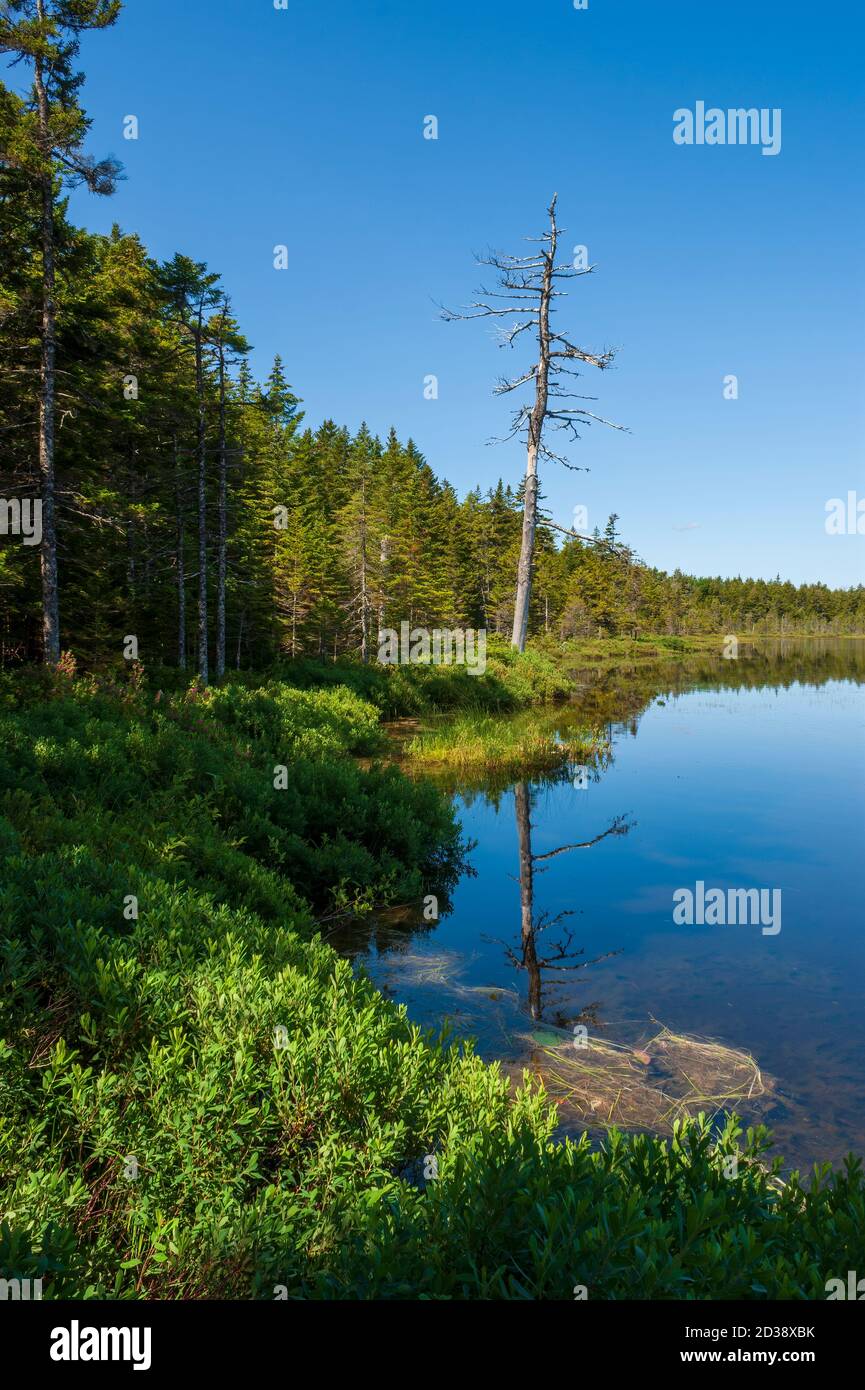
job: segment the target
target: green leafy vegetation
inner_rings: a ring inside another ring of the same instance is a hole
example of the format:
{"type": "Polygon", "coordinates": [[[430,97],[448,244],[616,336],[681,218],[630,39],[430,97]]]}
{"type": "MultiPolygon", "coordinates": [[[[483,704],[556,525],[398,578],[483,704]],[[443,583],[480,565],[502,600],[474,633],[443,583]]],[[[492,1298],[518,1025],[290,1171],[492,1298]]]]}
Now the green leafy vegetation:
{"type": "Polygon", "coordinates": [[[423,1034],[326,943],[334,921],[435,895],[445,904],[464,849],[447,799],[390,763],[382,719],[454,713],[451,725],[421,732],[410,751],[417,762],[508,771],[594,752],[592,739],[490,717],[564,699],[577,685],[593,727],[623,710],[613,658],[644,667],[637,705],[655,692],[656,673],[722,632],[847,634],[865,629],[865,590],[662,574],[623,546],[611,516],[604,533],[555,544],[549,518],[540,515],[529,623],[535,645],[519,657],[509,646],[524,494],[503,484],[459,497],[411,441],[327,422],[309,429],[281,358],[259,382],[219,273],[181,253],[159,264],[132,232],[89,233],[71,223],[62,190],[77,183],[109,195],[120,168],[89,154],[77,62],[82,36],[115,23],[119,0],[9,0],[0,16],[0,48],[26,77],[20,93],[0,84],[0,354],[14,367],[0,376],[3,526],[0,541],[0,1264],[3,1278],[41,1277],[47,1298],[436,1298],[623,1298],[820,1298],[828,1280],[865,1263],[865,1199],[860,1162],[781,1184],[764,1134],[683,1122],[668,1141],[611,1134],[604,1147],[552,1142],[557,1120],[548,1096],[527,1079],[519,1091],[463,1043],[423,1034]],[[375,664],[379,630],[401,626],[482,628],[490,634],[487,671],[375,664]],[[20,503],[41,506],[41,543],[22,543],[20,503]]]}
{"type": "Polygon", "coordinates": [[[699,1123],[681,1128],[670,1142],[613,1135],[603,1151],[551,1143],[556,1113],[536,1088],[513,1093],[501,1073],[461,1047],[422,1034],[321,939],[322,920],[344,909],[445,891],[460,850],[449,806],[427,783],[410,781],[393,768],[357,766],[377,739],[377,710],[344,687],[306,691],[279,685],[161,693],[140,680],[111,691],[98,680],[30,675],[0,684],[0,734],[6,754],[0,772],[0,1266],[7,1277],[43,1277],[46,1297],[271,1297],[281,1287],[293,1297],[568,1297],[582,1284],[592,1297],[822,1297],[825,1280],[865,1259],[865,1196],[859,1164],[782,1188],[761,1163],[765,1137],[751,1134],[739,1152],[739,1177],[724,1177],[724,1159],[739,1148],[734,1124],[718,1136],[699,1123]],[[284,790],[274,787],[274,767],[289,769],[284,790]]]}
{"type": "MultiPolygon", "coordinates": [[[[363,664],[358,659],[344,658],[327,662],[306,658],[278,665],[273,671],[273,679],[301,689],[347,687],[375,707],[384,718],[452,712],[509,713],[532,706],[566,699],[573,692],[572,682],[558,652],[532,650],[520,654],[502,638],[489,638],[485,670],[481,675],[471,674],[465,666],[427,663],[396,665],[363,664]]],[[[259,681],[255,673],[234,677],[234,681],[259,681]]],[[[168,681],[177,684],[176,672],[165,671],[168,681]]]]}
{"type": "Polygon", "coordinates": [[[495,774],[556,768],[572,760],[591,761],[599,750],[598,740],[587,732],[566,731],[563,735],[554,728],[539,727],[536,719],[508,721],[486,715],[463,715],[448,720],[443,725],[419,732],[406,744],[405,751],[411,760],[422,765],[445,765],[459,769],[483,767],[495,774]]]}

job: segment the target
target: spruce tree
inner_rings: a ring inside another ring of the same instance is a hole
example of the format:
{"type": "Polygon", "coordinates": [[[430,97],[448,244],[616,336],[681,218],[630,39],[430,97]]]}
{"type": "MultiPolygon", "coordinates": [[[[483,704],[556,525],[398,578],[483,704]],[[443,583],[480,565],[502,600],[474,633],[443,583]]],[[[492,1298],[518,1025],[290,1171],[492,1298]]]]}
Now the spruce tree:
{"type": "Polygon", "coordinates": [[[207,316],[220,302],[219,275],[208,272],[206,264],[178,254],[162,268],[162,285],[170,318],[192,346],[194,359],[196,403],[196,438],[198,545],[198,614],[197,635],[198,673],[205,686],[209,679],[208,614],[207,431],[207,401],[205,377],[205,346],[208,340],[207,316]]]}
{"type": "Polygon", "coordinates": [[[37,189],[40,205],[42,308],[40,336],[41,349],[38,442],[42,516],[41,562],[44,660],[53,666],[60,658],[59,582],[57,556],[55,429],[57,304],[56,300],[55,225],[57,200],[63,185],[85,184],[94,194],[109,195],[114,189],[120,166],[112,157],[97,161],[83,150],[90,123],[78,99],[84,76],[74,70],[82,33],[112,26],[120,12],[120,0],[7,0],[0,18],[0,50],[32,69],[32,89],[23,100],[7,92],[0,106],[0,161],[24,173],[37,189]]]}

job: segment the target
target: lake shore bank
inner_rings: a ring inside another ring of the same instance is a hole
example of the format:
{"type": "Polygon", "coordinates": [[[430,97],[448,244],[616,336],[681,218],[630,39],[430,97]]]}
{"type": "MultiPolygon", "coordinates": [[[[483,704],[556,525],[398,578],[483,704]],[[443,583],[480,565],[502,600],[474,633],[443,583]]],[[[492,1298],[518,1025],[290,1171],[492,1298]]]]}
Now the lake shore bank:
{"type": "MultiPolygon", "coordinates": [[[[557,1110],[532,1081],[515,1091],[497,1067],[415,1025],[321,939],[336,915],[446,891],[460,845],[450,805],[428,782],[353,760],[379,747],[381,709],[338,681],[318,691],[253,680],[170,694],[144,680],[125,690],[62,676],[0,683],[0,720],[5,748],[0,829],[4,892],[2,1207],[4,1269],[25,1278],[51,1272],[50,1297],[271,1297],[276,1284],[298,1297],[570,1298],[575,1254],[594,1297],[819,1297],[834,1260],[864,1258],[865,1194],[860,1169],[827,1174],[814,1190],[792,1182],[779,1195],[764,1165],[767,1136],[690,1120],[669,1140],[612,1135],[602,1148],[552,1142],[557,1110]],[[731,1186],[724,1162],[738,1154],[741,1178],[731,1186]],[[137,1180],[125,1179],[121,1156],[134,1156],[137,1180]],[[548,1235],[537,1245],[539,1210],[548,1235]]],[[[538,663],[511,676],[518,689],[551,687],[550,671],[538,663]]],[[[501,675],[487,697],[501,699],[501,675]]]]}

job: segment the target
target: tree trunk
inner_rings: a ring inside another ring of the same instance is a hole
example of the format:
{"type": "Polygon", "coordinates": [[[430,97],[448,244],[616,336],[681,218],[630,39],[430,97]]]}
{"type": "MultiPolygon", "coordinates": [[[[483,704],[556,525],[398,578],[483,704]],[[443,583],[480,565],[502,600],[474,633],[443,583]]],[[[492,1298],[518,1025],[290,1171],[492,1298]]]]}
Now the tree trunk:
{"type": "Polygon", "coordinates": [[[544,253],[546,261],[544,269],[539,312],[539,335],[540,355],[536,378],[536,398],[529,423],[522,534],[512,635],[512,645],[522,653],[525,649],[528,626],[537,515],[537,463],[548,400],[548,385],[551,347],[549,317],[557,239],[556,223],[551,208],[551,237],[549,251],[544,253]]]}
{"type": "Polygon", "coordinates": [[[218,542],[217,609],[217,628],[216,677],[221,680],[225,671],[226,623],[227,524],[227,463],[225,409],[225,362],[224,347],[221,341],[219,347],[219,427],[218,542]]]}
{"type": "Polygon", "coordinates": [[[178,601],[177,666],[182,670],[186,670],[186,605],[185,582],[185,524],[182,499],[180,467],[177,441],[175,437],[174,446],[176,516],[176,570],[178,601]]]}
{"type": "Polygon", "coordinates": [[[535,929],[533,921],[533,859],[531,845],[530,796],[528,784],[520,781],[514,787],[515,807],[518,831],[521,899],[521,936],[523,959],[529,981],[528,1001],[532,1018],[539,1021],[542,1011],[541,971],[537,955],[535,929]]]}
{"type": "Polygon", "coordinates": [[[364,665],[368,664],[369,655],[368,648],[368,629],[369,625],[368,614],[367,569],[367,555],[366,551],[367,541],[366,514],[366,481],[364,477],[361,505],[360,554],[361,572],[361,660],[364,665]]]}
{"type": "Polygon", "coordinates": [[[196,385],[198,405],[197,455],[198,463],[198,555],[199,565],[198,588],[198,672],[205,686],[209,679],[208,642],[207,575],[206,456],[206,421],[203,378],[202,321],[203,308],[199,308],[198,327],[195,337],[195,353],[196,385]]]}
{"type": "Polygon", "coordinates": [[[241,657],[242,639],[245,620],[245,610],[241,610],[238,623],[238,633],[236,653],[236,669],[240,671],[241,657]]]}
{"type": "MultiPolygon", "coordinates": [[[[55,503],[55,376],[56,354],[55,254],[54,203],[53,181],[50,169],[41,176],[42,301],[39,430],[39,464],[42,510],[42,535],[40,551],[43,619],[43,658],[46,664],[55,666],[60,657],[59,603],[55,503]]],[[[50,157],[50,140],[48,100],[44,81],[42,59],[36,58],[34,68],[42,153],[47,162],[50,157]]],[[[44,10],[41,3],[38,8],[39,19],[44,19],[44,10]]]]}
{"type": "MultiPolygon", "coordinates": [[[[130,511],[126,524],[127,567],[127,584],[132,614],[136,614],[137,604],[137,582],[135,528],[134,514],[130,511]]],[[[130,504],[134,506],[136,495],[136,479],[134,461],[131,457],[127,462],[127,481],[126,490],[130,504]]]]}
{"type": "Polygon", "coordinates": [[[389,550],[389,538],[386,534],[381,537],[379,561],[380,565],[378,614],[378,641],[382,640],[380,635],[384,628],[387,602],[386,589],[387,570],[389,550]]]}
{"type": "Polygon", "coordinates": [[[366,566],[364,553],[361,576],[361,622],[362,626],[361,645],[361,659],[363,664],[368,664],[369,655],[368,648],[368,611],[366,566]]]}

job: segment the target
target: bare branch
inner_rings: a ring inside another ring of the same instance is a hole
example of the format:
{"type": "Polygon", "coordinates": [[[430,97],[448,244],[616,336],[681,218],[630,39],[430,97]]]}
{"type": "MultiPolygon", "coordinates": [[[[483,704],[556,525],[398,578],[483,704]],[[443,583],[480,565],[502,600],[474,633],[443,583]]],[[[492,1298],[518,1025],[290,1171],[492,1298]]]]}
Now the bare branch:
{"type": "Polygon", "coordinates": [[[567,417],[582,417],[588,422],[594,421],[623,432],[630,433],[629,428],[618,424],[587,410],[577,408],[572,410],[548,411],[548,418],[560,420],[564,420],[569,424],[574,422],[567,417]]]}
{"type": "Polygon", "coordinates": [[[573,464],[566,458],[553,451],[546,442],[542,440],[539,445],[539,454],[544,458],[552,462],[558,463],[570,471],[590,471],[589,467],[573,464]]]}
{"type": "Polygon", "coordinates": [[[521,333],[537,326],[536,320],[532,319],[515,325],[510,328],[499,328],[500,346],[512,346],[515,338],[521,333]]]}
{"type": "Polygon", "coordinates": [[[517,314],[521,315],[526,313],[525,305],[498,309],[483,302],[477,302],[465,307],[469,309],[476,310],[480,312],[456,312],[441,305],[441,318],[445,321],[466,321],[486,317],[505,317],[517,314]]]}
{"type": "Polygon", "coordinates": [[[503,394],[509,392],[530,381],[536,377],[538,368],[535,364],[526,374],[519,378],[510,381],[505,378],[500,378],[499,383],[493,390],[493,394],[503,394]]]}
{"type": "Polygon", "coordinates": [[[532,855],[532,862],[536,863],[551,859],[562,853],[575,849],[583,849],[592,847],[609,836],[620,836],[629,833],[633,826],[634,822],[629,822],[625,816],[616,816],[607,829],[587,841],[565,845],[541,855],[532,855]]]}
{"type": "Polygon", "coordinates": [[[615,349],[606,349],[600,356],[590,353],[576,346],[561,334],[551,333],[550,337],[552,342],[561,343],[562,350],[551,350],[550,358],[578,359],[595,366],[602,370],[606,369],[615,357],[615,349]]]}

